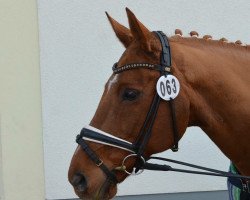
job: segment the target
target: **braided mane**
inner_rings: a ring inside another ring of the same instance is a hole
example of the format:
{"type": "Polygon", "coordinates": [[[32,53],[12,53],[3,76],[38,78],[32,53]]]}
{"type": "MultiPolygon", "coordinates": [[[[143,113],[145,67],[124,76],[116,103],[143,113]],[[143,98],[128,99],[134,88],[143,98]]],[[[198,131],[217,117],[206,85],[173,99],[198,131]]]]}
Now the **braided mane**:
{"type": "Polygon", "coordinates": [[[195,31],[192,31],[188,34],[190,34],[190,37],[183,37],[182,31],[180,29],[176,29],[175,31],[175,35],[174,35],[169,38],[171,42],[172,41],[175,42],[183,43],[183,44],[192,42],[194,45],[200,43],[198,44],[202,43],[205,45],[209,44],[212,45],[218,45],[222,47],[235,48],[239,49],[244,50],[250,51],[250,45],[247,44],[245,45],[244,46],[240,40],[238,40],[235,42],[230,42],[225,38],[224,37],[218,40],[214,40],[211,35],[205,35],[201,38],[199,38],[199,34],[195,31]]]}

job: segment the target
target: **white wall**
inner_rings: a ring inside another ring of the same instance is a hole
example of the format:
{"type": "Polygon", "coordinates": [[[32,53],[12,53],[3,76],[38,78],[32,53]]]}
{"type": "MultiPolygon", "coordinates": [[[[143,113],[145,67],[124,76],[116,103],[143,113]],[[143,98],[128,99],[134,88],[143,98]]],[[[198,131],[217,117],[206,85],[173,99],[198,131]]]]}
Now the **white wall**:
{"type": "Polygon", "coordinates": [[[0,199],[5,200],[45,200],[43,156],[42,131],[41,96],[39,58],[38,22],[37,13],[37,5],[35,0],[1,0],[0,11],[0,28],[1,26],[0,37],[0,199]]]}
{"type": "MultiPolygon", "coordinates": [[[[144,24],[151,30],[162,30],[169,35],[173,34],[175,28],[181,28],[186,36],[192,30],[198,31],[201,35],[210,34],[216,38],[225,37],[233,41],[240,39],[245,43],[250,41],[250,2],[246,0],[238,1],[218,0],[204,1],[164,1],[158,0],[138,1],[128,0],[124,1],[116,0],[103,1],[97,0],[93,1],[71,0],[38,0],[39,8],[42,84],[45,161],[46,183],[46,198],[51,199],[70,198],[75,197],[72,188],[67,181],[67,172],[71,157],[76,147],[75,136],[85,124],[89,123],[94,113],[103,90],[104,85],[111,73],[112,64],[118,60],[124,50],[117,40],[106,18],[104,11],[108,11],[113,17],[127,26],[125,7],[129,7],[144,24]]],[[[171,173],[144,172],[141,176],[130,178],[119,186],[119,195],[174,192],[216,190],[226,189],[225,179],[219,178],[202,177],[195,175],[190,175],[171,173]]],[[[175,154],[171,152],[164,152],[164,156],[220,169],[227,170],[229,162],[209,139],[200,129],[194,128],[189,130],[180,143],[180,152],[175,154]]]]}

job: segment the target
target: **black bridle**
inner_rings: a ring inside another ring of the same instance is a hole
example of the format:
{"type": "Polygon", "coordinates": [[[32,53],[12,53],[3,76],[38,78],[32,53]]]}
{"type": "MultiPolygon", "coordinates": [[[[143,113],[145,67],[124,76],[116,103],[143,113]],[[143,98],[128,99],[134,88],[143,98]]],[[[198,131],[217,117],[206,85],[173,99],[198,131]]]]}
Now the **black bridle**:
{"type": "MultiPolygon", "coordinates": [[[[107,168],[101,160],[91,149],[87,144],[83,138],[88,139],[92,139],[92,140],[104,142],[108,144],[115,145],[120,147],[124,147],[134,153],[139,158],[143,157],[143,153],[152,133],[152,129],[158,110],[161,99],[157,93],[155,94],[143,125],[137,139],[134,143],[130,145],[115,139],[108,136],[101,135],[97,132],[88,129],[84,127],[81,132],[77,137],[76,141],[82,148],[86,152],[89,157],[96,165],[102,169],[105,174],[113,180],[116,181],[114,177],[114,173],[106,169],[107,168]]],[[[114,75],[128,70],[142,68],[160,71],[160,75],[167,75],[171,73],[171,56],[169,43],[167,38],[165,34],[161,31],[157,31],[153,33],[155,33],[158,37],[161,43],[162,49],[162,53],[161,58],[160,65],[151,64],[145,63],[137,63],[129,64],[119,67],[116,62],[112,68],[114,75]]],[[[174,145],[172,148],[174,152],[178,151],[178,134],[175,117],[175,113],[174,104],[173,100],[170,100],[170,105],[172,116],[173,125],[174,145]]]]}
{"type": "MultiPolygon", "coordinates": [[[[115,170],[123,171],[130,174],[126,169],[125,162],[130,156],[138,158],[134,167],[136,168],[135,173],[140,169],[170,171],[174,171],[207,175],[230,177],[231,179],[238,180],[242,183],[242,188],[244,188],[243,182],[247,187],[247,189],[250,193],[250,185],[249,183],[250,177],[235,175],[230,173],[198,166],[182,162],[172,160],[164,158],[152,157],[145,159],[144,156],[145,149],[150,139],[152,133],[152,129],[157,115],[161,99],[156,91],[148,112],[146,118],[135,142],[131,143],[104,132],[91,126],[83,128],[80,133],[76,138],[76,142],[78,143],[88,156],[106,175],[108,180],[110,180],[114,183],[118,183],[114,170],[111,171],[88,145],[85,140],[112,146],[125,150],[132,153],[125,157],[121,166],[116,168],[115,170]],[[167,165],[159,165],[146,162],[149,159],[155,159],[168,161],[183,165],[208,171],[208,172],[193,171],[173,168],[167,165]]],[[[155,31],[156,36],[159,38],[162,48],[160,65],[145,63],[133,63],[118,67],[116,62],[112,68],[114,75],[128,70],[142,68],[159,71],[160,76],[168,76],[171,72],[171,54],[169,42],[165,34],[160,31],[155,31]]],[[[174,144],[172,148],[171,148],[173,152],[178,152],[178,147],[179,135],[176,121],[174,100],[170,98],[169,103],[171,114],[173,131],[173,140],[174,144]]]]}

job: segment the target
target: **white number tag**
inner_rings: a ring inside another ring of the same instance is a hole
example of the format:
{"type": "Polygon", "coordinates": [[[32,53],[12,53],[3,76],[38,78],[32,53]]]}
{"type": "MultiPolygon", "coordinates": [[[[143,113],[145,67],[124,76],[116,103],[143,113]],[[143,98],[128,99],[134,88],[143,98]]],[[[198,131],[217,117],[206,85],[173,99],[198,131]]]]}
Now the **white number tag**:
{"type": "Polygon", "coordinates": [[[156,89],[159,96],[163,99],[168,101],[168,100],[176,98],[176,97],[179,93],[180,89],[180,84],[178,80],[175,76],[171,75],[167,75],[165,78],[165,76],[161,76],[158,80],[156,85],[156,89]]]}

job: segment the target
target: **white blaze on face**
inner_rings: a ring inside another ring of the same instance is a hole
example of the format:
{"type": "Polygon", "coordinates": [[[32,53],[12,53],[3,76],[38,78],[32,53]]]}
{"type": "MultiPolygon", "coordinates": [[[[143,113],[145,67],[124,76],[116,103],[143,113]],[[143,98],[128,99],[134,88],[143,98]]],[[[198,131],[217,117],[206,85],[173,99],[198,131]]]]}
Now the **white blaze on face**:
{"type": "Polygon", "coordinates": [[[111,90],[112,85],[118,81],[118,76],[119,75],[115,74],[112,79],[110,79],[108,83],[107,92],[109,92],[110,88],[111,90]]]}

